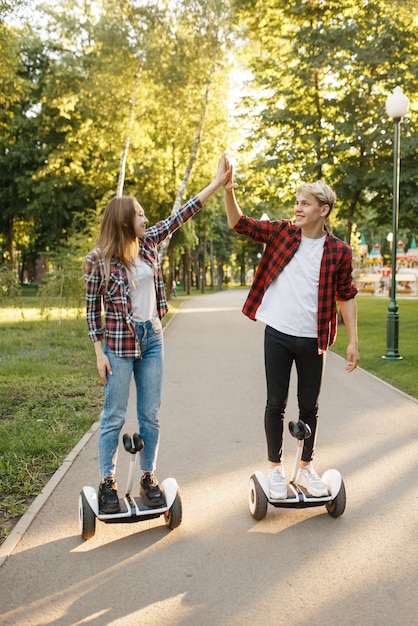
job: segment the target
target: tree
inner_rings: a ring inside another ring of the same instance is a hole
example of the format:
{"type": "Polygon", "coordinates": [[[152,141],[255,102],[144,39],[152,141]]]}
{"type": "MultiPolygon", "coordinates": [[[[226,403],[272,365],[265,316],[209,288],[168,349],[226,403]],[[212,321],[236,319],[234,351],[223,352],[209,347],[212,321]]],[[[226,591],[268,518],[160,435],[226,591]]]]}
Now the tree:
{"type": "MultiPolygon", "coordinates": [[[[276,2],[243,1],[235,3],[246,24],[255,50],[252,65],[257,96],[249,101],[253,132],[245,148],[256,153],[253,170],[255,182],[263,173],[264,184],[255,183],[261,204],[269,200],[273,211],[279,211],[282,205],[291,202],[297,182],[303,179],[322,178],[335,187],[339,198],[339,214],[346,222],[346,240],[350,241],[353,222],[361,217],[366,206],[374,205],[383,219],[388,219],[390,211],[391,167],[391,126],[384,113],[385,98],[401,76],[404,89],[412,95],[417,92],[417,77],[418,58],[415,42],[415,29],[409,13],[403,10],[395,11],[381,0],[296,0],[276,2]]],[[[417,192],[417,180],[412,176],[411,167],[416,155],[416,141],[413,137],[415,120],[405,121],[403,148],[405,166],[402,176],[402,202],[409,212],[410,200],[417,192]]]]}
{"type": "MultiPolygon", "coordinates": [[[[224,92],[226,81],[223,64],[226,49],[224,19],[225,4],[219,0],[205,0],[172,4],[166,3],[105,0],[66,0],[48,4],[44,9],[41,31],[36,35],[36,19],[32,27],[24,26],[16,36],[16,68],[12,77],[22,81],[21,96],[8,122],[9,138],[21,137],[18,153],[21,160],[6,159],[9,177],[8,192],[15,198],[7,206],[13,224],[21,223],[26,255],[35,258],[43,251],[55,252],[65,245],[75,232],[94,232],[100,217],[100,210],[117,190],[117,182],[123,183],[123,192],[138,195],[152,222],[166,215],[176,197],[180,202],[196,163],[200,171],[192,176],[197,187],[207,178],[223,149],[222,140],[226,132],[227,114],[224,92]],[[203,146],[206,154],[199,156],[199,148],[203,146]]],[[[3,232],[9,227],[10,250],[18,245],[16,228],[1,224],[3,232]]]]}
{"type": "Polygon", "coordinates": [[[13,266],[15,246],[15,223],[27,219],[27,199],[21,188],[21,182],[28,173],[39,161],[39,151],[36,137],[37,135],[32,113],[36,98],[36,86],[31,82],[30,72],[39,70],[39,63],[34,61],[31,69],[21,46],[19,37],[15,29],[1,23],[0,28],[0,69],[2,81],[2,89],[0,93],[0,149],[2,157],[0,161],[0,176],[2,183],[0,190],[0,216],[1,250],[2,260],[13,266]]]}

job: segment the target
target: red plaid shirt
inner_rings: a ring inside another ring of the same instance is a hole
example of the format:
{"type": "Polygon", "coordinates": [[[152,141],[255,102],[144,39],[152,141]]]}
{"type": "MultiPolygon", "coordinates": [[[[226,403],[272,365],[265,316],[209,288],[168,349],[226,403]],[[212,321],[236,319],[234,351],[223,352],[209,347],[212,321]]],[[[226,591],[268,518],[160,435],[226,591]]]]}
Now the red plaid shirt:
{"type": "MultiPolygon", "coordinates": [[[[283,220],[278,221],[256,220],[243,215],[234,228],[236,232],[250,237],[254,243],[260,243],[266,246],[255,275],[254,280],[243,308],[243,313],[255,321],[257,310],[268,287],[290,261],[299,247],[301,239],[301,229],[295,226],[291,221],[283,220]]],[[[337,319],[336,300],[348,300],[356,296],[357,290],[352,281],[352,252],[350,246],[331,234],[325,227],[326,236],[320,270],[318,297],[318,350],[324,351],[335,342],[337,328],[337,319]]]]}
{"type": "MultiPolygon", "coordinates": [[[[107,344],[118,356],[140,358],[141,354],[140,348],[135,331],[132,309],[132,304],[127,271],[124,265],[116,258],[111,259],[109,280],[105,281],[104,263],[99,250],[95,249],[87,255],[85,266],[86,296],[86,309],[89,339],[94,342],[105,339],[107,344]],[[104,307],[105,317],[104,327],[102,320],[102,302],[104,307]]],[[[165,219],[148,228],[145,235],[140,241],[140,253],[145,261],[153,268],[157,302],[158,317],[162,318],[168,310],[161,267],[157,247],[160,243],[198,212],[202,206],[197,196],[193,196],[186,204],[165,219]]]]}

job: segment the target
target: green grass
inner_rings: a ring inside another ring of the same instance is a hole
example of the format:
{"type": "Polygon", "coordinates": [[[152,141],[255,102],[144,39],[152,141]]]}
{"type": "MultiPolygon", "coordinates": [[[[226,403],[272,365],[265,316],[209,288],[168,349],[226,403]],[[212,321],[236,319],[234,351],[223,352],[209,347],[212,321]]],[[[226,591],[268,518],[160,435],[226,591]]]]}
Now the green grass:
{"type": "Polygon", "coordinates": [[[85,319],[81,318],[59,320],[55,319],[26,321],[25,315],[30,318],[35,316],[36,306],[29,309],[2,309],[1,320],[7,320],[0,324],[0,395],[1,399],[0,420],[0,541],[5,537],[17,519],[27,508],[33,498],[38,494],[69,452],[99,416],[101,401],[101,386],[95,370],[94,350],[87,339],[85,319]]]}
{"type": "MultiPolygon", "coordinates": [[[[23,298],[13,307],[1,307],[0,315],[0,542],[6,537],[10,530],[75,445],[99,417],[102,405],[102,386],[96,370],[94,350],[87,337],[87,328],[83,311],[74,309],[46,310],[41,317],[39,298],[23,298]]],[[[360,355],[362,367],[414,397],[418,399],[418,300],[399,299],[400,330],[399,349],[404,360],[397,362],[384,361],[381,356],[386,351],[386,331],[387,299],[364,296],[358,298],[360,355]]],[[[334,350],[344,356],[347,340],[344,326],[340,326],[334,350]]],[[[179,297],[170,303],[170,312],[164,319],[166,324],[181,302],[185,292],[178,291],[179,297]]]]}
{"type": "MultiPolygon", "coordinates": [[[[360,367],[366,370],[417,399],[418,399],[418,299],[397,298],[399,318],[399,353],[403,358],[399,361],[391,361],[380,358],[386,353],[386,323],[389,299],[371,296],[357,296],[360,363],[360,367]]],[[[332,350],[344,357],[347,344],[347,335],[344,325],[339,325],[337,340],[332,350]]]]}

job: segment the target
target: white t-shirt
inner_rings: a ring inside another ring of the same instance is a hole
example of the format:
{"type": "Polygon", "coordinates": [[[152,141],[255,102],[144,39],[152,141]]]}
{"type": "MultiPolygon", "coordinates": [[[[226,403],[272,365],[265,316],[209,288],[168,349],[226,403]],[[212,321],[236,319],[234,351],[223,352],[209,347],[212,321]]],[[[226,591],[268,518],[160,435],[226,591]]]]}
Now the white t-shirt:
{"type": "Polygon", "coordinates": [[[317,239],[310,239],[302,234],[300,246],[291,260],[269,286],[264,295],[256,314],[256,319],[263,322],[281,332],[292,336],[317,338],[318,293],[320,269],[326,235],[317,239]]]}
{"type": "Polygon", "coordinates": [[[133,317],[135,321],[146,321],[154,319],[157,315],[156,294],[153,269],[138,255],[134,268],[131,268],[129,274],[129,285],[131,294],[133,310],[133,317]]]}

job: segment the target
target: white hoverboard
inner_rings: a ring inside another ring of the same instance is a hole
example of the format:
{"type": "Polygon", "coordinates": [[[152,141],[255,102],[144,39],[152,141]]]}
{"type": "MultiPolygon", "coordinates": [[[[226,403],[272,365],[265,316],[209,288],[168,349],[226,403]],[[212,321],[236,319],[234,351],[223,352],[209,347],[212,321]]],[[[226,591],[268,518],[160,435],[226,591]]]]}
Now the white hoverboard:
{"type": "Polygon", "coordinates": [[[291,421],[289,425],[290,434],[298,440],[295,462],[290,480],[287,486],[287,499],[270,499],[268,480],[262,472],[256,471],[251,477],[249,483],[249,507],[252,517],[257,520],[263,519],[267,512],[268,503],[275,507],[294,508],[303,508],[321,506],[325,505],[327,511],[332,517],[337,518],[343,514],[346,506],[346,495],[344,483],[340,473],[334,469],[326,470],[321,478],[328,490],[328,495],[320,497],[314,497],[303,487],[296,484],[296,479],[302,454],[304,439],[311,437],[311,431],[308,425],[301,420],[297,422],[291,421]]]}
{"type": "Polygon", "coordinates": [[[86,541],[95,535],[96,519],[108,523],[120,523],[137,522],[152,519],[164,515],[165,521],[170,530],[177,528],[181,524],[182,516],[182,505],[180,493],[177,481],[173,478],[167,478],[161,483],[160,487],[165,499],[165,505],[158,508],[151,508],[144,503],[141,497],[134,497],[130,495],[132,489],[137,453],[141,451],[144,445],[142,438],[136,432],[132,438],[127,434],[123,434],[123,442],[125,450],[131,454],[126,493],[124,497],[119,499],[120,511],[116,513],[105,513],[100,511],[98,497],[96,489],[90,486],[83,487],[79,497],[79,523],[80,533],[86,541]]]}

